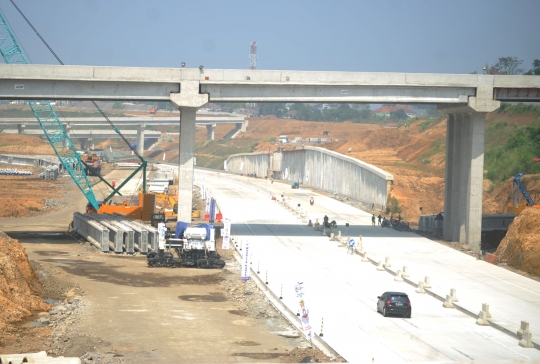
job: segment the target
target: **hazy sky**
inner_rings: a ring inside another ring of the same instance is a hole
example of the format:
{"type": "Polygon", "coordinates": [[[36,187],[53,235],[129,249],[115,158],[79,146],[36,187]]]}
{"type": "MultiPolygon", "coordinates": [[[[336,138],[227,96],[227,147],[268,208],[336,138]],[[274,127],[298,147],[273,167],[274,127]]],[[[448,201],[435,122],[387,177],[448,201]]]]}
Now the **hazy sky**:
{"type": "MultiPolygon", "coordinates": [[[[183,60],[188,67],[225,68],[249,68],[250,41],[258,43],[258,69],[272,69],[379,72],[458,73],[482,72],[482,65],[495,63],[499,57],[515,56],[524,61],[522,68],[529,70],[534,59],[540,59],[540,0],[374,0],[370,1],[274,0],[260,1],[206,0],[106,0],[16,0],[17,4],[55,51],[66,64],[153,67],[179,67],[183,60]]],[[[33,63],[57,64],[55,60],[8,0],[0,0],[0,6],[33,63]]]]}

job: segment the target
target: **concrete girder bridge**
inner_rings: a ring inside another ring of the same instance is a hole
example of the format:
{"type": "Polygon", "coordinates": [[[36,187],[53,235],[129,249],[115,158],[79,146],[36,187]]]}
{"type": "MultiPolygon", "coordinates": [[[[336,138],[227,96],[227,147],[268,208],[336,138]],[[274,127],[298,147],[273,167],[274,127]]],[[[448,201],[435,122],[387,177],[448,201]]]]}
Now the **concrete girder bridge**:
{"type": "MultiPolygon", "coordinates": [[[[439,111],[448,114],[446,176],[444,207],[444,239],[470,244],[473,251],[479,252],[481,236],[484,135],[485,115],[499,108],[501,101],[540,102],[540,76],[521,76],[438,74],[327,72],[197,69],[143,68],[75,66],[27,65],[0,65],[0,99],[13,100],[99,100],[122,101],[169,101],[180,110],[179,179],[179,201],[191,201],[193,182],[194,137],[197,110],[209,102],[244,102],[249,103],[268,102],[347,103],[436,103],[439,111]]],[[[178,220],[189,221],[191,214],[191,204],[179,204],[178,220]]]]}

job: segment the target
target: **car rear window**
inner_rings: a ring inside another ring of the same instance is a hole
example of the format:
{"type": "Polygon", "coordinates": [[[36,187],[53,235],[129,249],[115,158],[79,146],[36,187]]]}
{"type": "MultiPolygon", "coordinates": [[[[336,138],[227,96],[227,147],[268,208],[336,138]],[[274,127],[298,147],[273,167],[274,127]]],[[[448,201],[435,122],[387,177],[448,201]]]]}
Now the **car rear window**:
{"type": "Polygon", "coordinates": [[[398,295],[394,296],[391,296],[391,301],[393,302],[397,302],[408,303],[409,301],[409,300],[408,296],[398,295]]]}

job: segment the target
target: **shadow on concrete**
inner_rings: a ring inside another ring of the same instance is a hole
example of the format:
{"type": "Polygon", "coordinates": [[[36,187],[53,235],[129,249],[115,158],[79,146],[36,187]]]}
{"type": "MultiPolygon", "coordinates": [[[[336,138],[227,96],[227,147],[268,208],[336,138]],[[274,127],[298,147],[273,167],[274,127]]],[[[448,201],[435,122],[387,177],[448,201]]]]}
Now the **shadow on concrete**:
{"type": "MultiPolygon", "coordinates": [[[[232,235],[278,236],[286,236],[290,237],[299,236],[305,237],[312,236],[324,236],[322,231],[315,231],[313,227],[310,227],[305,224],[300,225],[296,224],[261,224],[249,222],[245,224],[232,224],[232,235]]],[[[342,236],[348,236],[379,237],[406,238],[422,238],[413,231],[408,232],[396,230],[392,228],[381,228],[380,226],[360,225],[349,225],[349,228],[343,225],[339,225],[332,230],[336,236],[340,230],[342,236]]],[[[329,237],[330,229],[327,228],[326,232],[329,237]]]]}

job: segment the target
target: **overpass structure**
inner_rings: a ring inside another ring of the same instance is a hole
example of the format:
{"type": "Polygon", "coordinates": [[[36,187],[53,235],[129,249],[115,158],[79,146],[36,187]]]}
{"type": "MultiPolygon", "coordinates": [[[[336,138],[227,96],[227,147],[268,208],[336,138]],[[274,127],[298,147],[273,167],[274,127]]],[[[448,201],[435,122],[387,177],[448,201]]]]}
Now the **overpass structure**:
{"type": "MultiPolygon", "coordinates": [[[[110,138],[121,138],[115,131],[111,129],[112,130],[78,130],[75,132],[71,130],[76,137],[80,144],[81,149],[84,150],[88,149],[91,141],[95,138],[109,139],[110,138]]],[[[126,130],[121,133],[128,138],[133,138],[137,137],[137,152],[142,153],[144,145],[144,138],[152,139],[152,145],[161,138],[162,134],[160,131],[146,131],[142,133],[137,130],[126,130]]],[[[42,129],[30,129],[25,131],[26,134],[37,135],[42,137],[46,137],[42,129]]],[[[5,133],[12,134],[19,133],[21,129],[7,129],[2,131],[5,133]]],[[[69,134],[69,128],[66,128],[69,134]]]]}
{"type": "MultiPolygon", "coordinates": [[[[116,126],[137,126],[137,138],[138,142],[137,146],[139,154],[143,152],[140,141],[144,140],[145,136],[145,125],[178,125],[178,117],[108,117],[116,126]]],[[[214,131],[217,124],[235,124],[237,130],[242,131],[246,131],[247,125],[247,121],[243,115],[237,115],[225,113],[205,113],[197,115],[196,120],[196,125],[205,126],[207,130],[207,140],[214,140],[214,131]]],[[[65,122],[64,127],[83,126],[109,126],[111,125],[102,118],[90,117],[66,117],[62,119],[65,122]]],[[[27,125],[40,125],[35,118],[0,118],[0,126],[17,126],[18,133],[23,133],[27,125]]]]}
{"type": "MultiPolygon", "coordinates": [[[[481,231],[484,134],[485,114],[497,109],[502,101],[540,102],[540,76],[520,76],[437,74],[325,72],[206,69],[137,68],[117,67],[27,65],[0,65],[0,99],[59,100],[169,101],[181,111],[180,123],[179,200],[192,201],[194,138],[197,109],[209,102],[250,102],[377,103],[422,103],[437,104],[440,111],[448,114],[444,236],[446,240],[466,242],[476,251],[480,251],[481,231]]],[[[191,205],[182,203],[178,216],[179,220],[190,221],[191,205]]]]}

